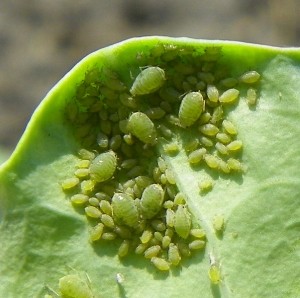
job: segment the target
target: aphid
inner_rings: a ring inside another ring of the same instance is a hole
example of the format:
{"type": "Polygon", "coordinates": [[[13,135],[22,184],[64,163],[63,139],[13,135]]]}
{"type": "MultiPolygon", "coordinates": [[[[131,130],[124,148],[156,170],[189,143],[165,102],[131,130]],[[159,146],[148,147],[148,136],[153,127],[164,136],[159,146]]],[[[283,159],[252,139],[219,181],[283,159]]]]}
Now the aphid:
{"type": "Polygon", "coordinates": [[[198,185],[199,185],[199,188],[201,192],[207,192],[211,190],[212,190],[213,186],[214,185],[212,180],[210,179],[205,179],[201,181],[200,181],[198,185]]]}
{"type": "Polygon", "coordinates": [[[161,271],[166,271],[170,270],[170,266],[168,262],[164,259],[157,257],[153,257],[152,259],[151,257],[151,262],[153,263],[155,267],[161,271]]]}
{"type": "Polygon", "coordinates": [[[228,77],[230,78],[226,78],[222,80],[221,81],[220,83],[225,87],[230,88],[231,88],[237,85],[238,84],[238,80],[236,78],[228,77]]]}
{"type": "Polygon", "coordinates": [[[168,259],[171,264],[175,266],[176,266],[180,263],[181,259],[181,258],[178,247],[174,243],[170,243],[168,251],[168,259]]]}
{"type": "Polygon", "coordinates": [[[170,200],[168,200],[164,202],[163,207],[167,209],[172,209],[174,205],[174,202],[170,200]]]}
{"type": "Polygon", "coordinates": [[[146,144],[151,144],[155,143],[156,139],[156,132],[154,124],[151,120],[146,114],[140,112],[136,112],[132,114],[131,115],[128,121],[128,129],[130,133],[136,137],[141,141],[146,144]]]}
{"type": "Polygon", "coordinates": [[[110,200],[110,197],[107,193],[103,192],[97,192],[96,194],[95,192],[95,197],[99,200],[110,200]]]}
{"type": "Polygon", "coordinates": [[[181,255],[185,257],[190,257],[191,253],[191,252],[187,244],[188,243],[183,242],[179,242],[178,241],[177,246],[181,255]]]}
{"type": "Polygon", "coordinates": [[[219,284],[221,280],[221,277],[220,268],[217,262],[216,261],[214,256],[210,253],[209,255],[210,259],[210,267],[208,273],[209,278],[212,283],[215,284],[219,284]]]}
{"type": "Polygon", "coordinates": [[[130,92],[133,96],[149,94],[154,92],[161,88],[164,83],[166,79],[164,70],[159,67],[147,67],[141,71],[135,79],[135,80],[130,90],[130,92]]]}
{"type": "Polygon", "coordinates": [[[129,133],[130,134],[126,134],[123,136],[123,140],[124,140],[126,144],[131,145],[133,145],[135,140],[134,140],[133,136],[129,133]]]}
{"type": "Polygon", "coordinates": [[[154,235],[155,239],[157,239],[160,243],[162,241],[164,236],[163,235],[161,232],[156,231],[155,233],[154,231],[154,235]]]}
{"type": "Polygon", "coordinates": [[[140,244],[136,247],[135,252],[137,254],[143,254],[148,247],[150,245],[147,243],[142,243],[140,244]]]}
{"type": "Polygon", "coordinates": [[[166,178],[168,183],[172,185],[175,185],[176,184],[175,175],[174,177],[174,172],[172,170],[168,169],[165,171],[166,178]]]}
{"type": "MultiPolygon", "coordinates": [[[[220,132],[216,135],[216,139],[223,144],[227,144],[230,143],[231,139],[229,135],[225,133],[220,132]]],[[[224,128],[224,125],[223,126],[224,128]]]]}
{"type": "Polygon", "coordinates": [[[199,118],[201,114],[204,109],[204,100],[202,94],[199,92],[189,92],[189,93],[185,95],[181,102],[178,115],[181,126],[186,127],[188,127],[194,124],[199,118]]]}
{"type": "Polygon", "coordinates": [[[120,148],[122,142],[122,138],[121,135],[117,134],[118,135],[115,135],[110,139],[109,144],[110,149],[114,151],[118,149],[119,149],[119,146],[120,148]]]}
{"type": "Polygon", "coordinates": [[[101,200],[100,204],[99,205],[102,212],[106,214],[111,216],[112,214],[112,209],[111,205],[108,201],[104,200],[101,200]]]}
{"type": "Polygon", "coordinates": [[[166,230],[166,226],[164,222],[158,219],[155,219],[151,221],[151,226],[152,226],[154,230],[162,232],[166,230]]]}
{"type": "Polygon", "coordinates": [[[114,231],[117,235],[124,239],[127,239],[132,237],[132,233],[129,228],[128,228],[124,226],[115,226],[114,231]]]}
{"type": "Polygon", "coordinates": [[[152,218],[161,210],[163,201],[164,199],[164,192],[162,188],[159,184],[151,184],[144,189],[141,199],[141,210],[145,218],[152,218]]]}
{"type": "Polygon", "coordinates": [[[187,238],[190,232],[191,226],[191,218],[190,214],[185,205],[179,205],[175,213],[174,226],[176,233],[181,237],[185,239],[187,238]]]}
{"type": "Polygon", "coordinates": [[[165,161],[162,157],[158,157],[158,161],[157,159],[159,170],[160,168],[161,173],[164,173],[166,171],[167,167],[167,165],[165,161]]]}
{"type": "Polygon", "coordinates": [[[85,149],[81,149],[78,151],[78,155],[79,155],[81,159],[87,160],[91,160],[95,158],[95,153],[89,151],[85,149]]]}
{"type": "Polygon", "coordinates": [[[167,226],[172,227],[174,227],[175,217],[175,212],[173,210],[169,209],[167,209],[166,212],[166,222],[167,226]]]}
{"type": "Polygon", "coordinates": [[[211,121],[212,124],[216,124],[220,121],[223,120],[223,109],[221,105],[214,108],[212,116],[211,121]]]}
{"type": "Polygon", "coordinates": [[[154,245],[156,246],[152,246],[146,249],[144,253],[144,257],[147,258],[151,259],[152,258],[157,256],[161,250],[161,247],[158,245],[154,245]]]}
{"type": "Polygon", "coordinates": [[[172,240],[173,234],[174,236],[174,232],[173,228],[169,228],[171,227],[167,228],[165,232],[165,236],[169,236],[172,240]]]}
{"type": "Polygon", "coordinates": [[[124,160],[121,164],[120,167],[126,169],[130,169],[137,165],[138,161],[137,159],[128,159],[124,160]]]}
{"type": "Polygon", "coordinates": [[[89,168],[90,164],[90,160],[79,160],[76,166],[79,168],[89,168]]]}
{"type": "Polygon", "coordinates": [[[163,124],[159,124],[157,127],[158,131],[160,132],[161,136],[167,139],[171,139],[173,135],[172,131],[164,125],[163,124]]]}
{"type": "Polygon", "coordinates": [[[200,143],[198,139],[194,139],[190,141],[186,144],[185,144],[184,148],[187,153],[189,153],[197,149],[198,147],[199,149],[200,143]]]}
{"type": "Polygon", "coordinates": [[[243,167],[241,163],[241,162],[236,159],[232,158],[229,158],[227,161],[227,165],[230,170],[236,171],[240,172],[238,171],[243,171],[243,167]]]}
{"type": "Polygon", "coordinates": [[[107,135],[101,132],[99,134],[98,132],[97,138],[97,142],[98,146],[102,149],[104,149],[108,147],[108,143],[109,143],[107,135]]]}
{"type": "Polygon", "coordinates": [[[216,157],[216,156],[209,154],[205,154],[204,157],[204,159],[208,167],[212,169],[217,169],[219,165],[219,158],[216,157]]]}
{"type": "Polygon", "coordinates": [[[59,279],[59,288],[60,292],[63,297],[78,298],[93,298],[94,296],[90,287],[88,283],[88,281],[86,281],[78,275],[76,274],[71,274],[63,277],[59,279]]]}
{"type": "Polygon", "coordinates": [[[223,94],[219,97],[219,101],[222,103],[231,103],[235,101],[238,97],[239,95],[239,91],[237,89],[231,88],[233,89],[229,89],[222,93],[223,94]]]}
{"type": "Polygon", "coordinates": [[[153,183],[153,181],[150,177],[146,176],[139,176],[135,178],[136,185],[140,187],[142,189],[146,188],[148,186],[153,183]]]}
{"type": "Polygon", "coordinates": [[[204,147],[212,147],[214,144],[212,140],[204,136],[201,136],[203,137],[199,137],[201,138],[199,139],[201,143],[204,147]]]}
{"type": "Polygon", "coordinates": [[[101,221],[106,227],[111,228],[111,229],[115,227],[115,224],[113,219],[110,215],[106,214],[102,214],[101,217],[101,221]]]}
{"type": "Polygon", "coordinates": [[[127,255],[129,251],[130,243],[128,240],[123,240],[123,241],[120,246],[118,250],[118,256],[121,258],[127,255]]]}
{"type": "Polygon", "coordinates": [[[133,199],[128,195],[124,193],[115,193],[112,199],[112,205],[113,215],[114,219],[122,224],[124,224],[131,227],[135,227],[138,225],[139,215],[138,210],[135,204],[133,199]]]}
{"type": "Polygon", "coordinates": [[[79,179],[75,177],[73,178],[69,178],[64,180],[61,184],[63,190],[68,190],[73,188],[78,185],[80,181],[79,180],[79,179]]]}
{"type": "Polygon", "coordinates": [[[100,218],[102,214],[100,210],[97,208],[93,206],[89,206],[85,207],[85,212],[88,217],[95,218],[100,218]]]}
{"type": "Polygon", "coordinates": [[[155,120],[160,119],[164,117],[166,113],[165,110],[164,110],[160,107],[154,107],[149,109],[144,113],[149,117],[149,118],[155,120]]]}
{"type": "Polygon", "coordinates": [[[89,198],[87,195],[81,194],[76,194],[74,195],[73,195],[70,199],[72,203],[76,205],[79,204],[83,204],[87,202],[89,198]]]}
{"type": "Polygon", "coordinates": [[[228,120],[224,120],[222,123],[222,125],[226,132],[227,132],[232,135],[236,135],[237,134],[237,130],[233,123],[232,122],[228,120]]]}
{"type": "Polygon", "coordinates": [[[190,241],[189,246],[188,244],[190,250],[195,250],[202,249],[205,245],[205,241],[201,240],[195,240],[191,242],[190,241]]]}
{"type": "Polygon", "coordinates": [[[98,224],[90,229],[89,233],[90,239],[92,242],[96,241],[100,239],[103,233],[104,228],[104,224],[102,223],[98,223],[98,224]]]}
{"type": "Polygon", "coordinates": [[[251,84],[256,83],[260,78],[260,74],[258,72],[254,71],[249,71],[241,75],[239,79],[242,83],[251,84]]]}
{"type": "Polygon", "coordinates": [[[116,239],[117,235],[113,232],[105,232],[103,233],[101,238],[104,240],[111,241],[115,239],[116,239]]]}
{"type": "Polygon", "coordinates": [[[81,190],[83,194],[88,194],[93,191],[95,186],[95,182],[92,180],[83,180],[81,183],[80,188],[81,186],[81,190]]]}
{"type": "Polygon", "coordinates": [[[207,136],[215,136],[219,131],[218,127],[215,126],[215,125],[208,123],[206,124],[205,124],[199,127],[199,131],[203,134],[207,136]]]}
{"type": "Polygon", "coordinates": [[[208,84],[212,84],[215,80],[215,78],[213,74],[208,72],[199,72],[197,75],[199,79],[203,81],[208,84]]]}
{"type": "Polygon", "coordinates": [[[224,216],[222,215],[218,215],[214,216],[212,223],[213,225],[213,227],[216,232],[221,232],[223,231],[225,222],[224,221],[224,216]]]}
{"type": "Polygon", "coordinates": [[[173,142],[168,144],[163,145],[163,149],[165,153],[172,156],[178,154],[178,153],[180,149],[179,144],[177,142],[173,142]]]}
{"type": "Polygon", "coordinates": [[[246,97],[248,105],[251,106],[255,105],[257,100],[257,94],[255,89],[251,88],[250,87],[247,91],[247,95],[246,97]]]}
{"type": "Polygon", "coordinates": [[[87,178],[85,177],[89,176],[89,169],[85,169],[81,168],[79,169],[78,169],[74,172],[75,176],[77,176],[79,178],[87,178]]]}
{"type": "Polygon", "coordinates": [[[230,167],[229,169],[228,165],[224,160],[220,159],[219,162],[219,169],[223,172],[227,174],[230,173],[230,167]]]}
{"type": "Polygon", "coordinates": [[[113,175],[116,169],[117,163],[117,158],[116,154],[112,151],[108,151],[100,154],[91,162],[90,169],[90,174],[92,179],[97,182],[102,182],[107,180],[111,178],[113,175]]]}
{"type": "Polygon", "coordinates": [[[185,195],[181,192],[178,192],[175,197],[174,200],[174,204],[177,205],[184,205],[186,203],[186,199],[185,195]]]}
{"type": "Polygon", "coordinates": [[[211,117],[210,113],[206,112],[204,113],[200,116],[199,123],[200,125],[208,123],[210,121],[211,117]]]}
{"type": "Polygon", "coordinates": [[[218,142],[215,144],[215,147],[220,154],[224,155],[228,155],[228,152],[229,148],[222,143],[218,142]]]}
{"type": "Polygon", "coordinates": [[[147,243],[152,239],[153,235],[153,231],[149,229],[148,229],[144,231],[140,237],[141,244],[142,243],[144,244],[147,243]]]}
{"type": "Polygon", "coordinates": [[[203,157],[206,153],[208,151],[204,148],[199,148],[201,149],[198,149],[190,153],[188,157],[188,160],[190,164],[196,164],[200,162],[203,158],[203,157]]]}
{"type": "Polygon", "coordinates": [[[171,242],[171,238],[169,236],[165,235],[162,240],[161,243],[162,241],[162,248],[165,249],[169,246],[171,242]]]}
{"type": "Polygon", "coordinates": [[[135,177],[143,174],[144,170],[145,169],[141,166],[136,166],[134,167],[127,172],[127,176],[130,178],[134,178],[135,177]]]}
{"type": "Polygon", "coordinates": [[[163,185],[167,184],[167,178],[165,174],[162,174],[160,177],[160,183],[163,185]]]}
{"type": "Polygon", "coordinates": [[[227,149],[230,151],[236,152],[237,151],[241,149],[243,144],[242,145],[242,141],[238,140],[235,140],[233,141],[227,145],[227,149]]]}
{"type": "Polygon", "coordinates": [[[99,205],[99,201],[96,197],[92,197],[88,199],[88,203],[93,206],[96,207],[100,206],[99,205]]]}
{"type": "Polygon", "coordinates": [[[218,102],[219,98],[219,93],[218,89],[214,86],[213,85],[209,85],[207,86],[207,90],[206,92],[208,97],[211,102],[218,102]]]}
{"type": "Polygon", "coordinates": [[[191,229],[190,231],[190,235],[196,238],[203,239],[201,238],[205,238],[206,234],[204,230],[199,228],[194,228],[196,229],[191,229]]]}

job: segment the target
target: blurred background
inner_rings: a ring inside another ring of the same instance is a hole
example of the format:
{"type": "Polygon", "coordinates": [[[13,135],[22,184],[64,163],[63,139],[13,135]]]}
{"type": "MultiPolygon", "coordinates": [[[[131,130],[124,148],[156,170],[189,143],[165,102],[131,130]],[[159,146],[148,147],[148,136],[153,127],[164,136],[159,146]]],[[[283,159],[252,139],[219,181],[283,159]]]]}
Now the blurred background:
{"type": "Polygon", "coordinates": [[[67,0],[1,0],[0,5],[0,147],[4,148],[8,153],[12,151],[23,132],[32,113],[36,107],[55,83],[80,60],[91,52],[131,37],[150,35],[164,35],[176,37],[186,36],[196,38],[234,40],[279,46],[300,46],[300,6],[298,0],[139,0],[83,0],[79,1],[67,0]]]}

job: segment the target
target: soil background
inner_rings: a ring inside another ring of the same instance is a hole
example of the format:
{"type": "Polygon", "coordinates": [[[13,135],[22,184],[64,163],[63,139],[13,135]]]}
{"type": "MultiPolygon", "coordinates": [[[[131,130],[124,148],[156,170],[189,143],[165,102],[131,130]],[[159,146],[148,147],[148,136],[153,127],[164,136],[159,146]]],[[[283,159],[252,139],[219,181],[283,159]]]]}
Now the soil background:
{"type": "Polygon", "coordinates": [[[151,35],[164,35],[176,37],[183,36],[197,38],[233,40],[279,46],[300,46],[300,6],[298,0],[164,0],[83,0],[79,1],[69,0],[1,0],[0,7],[0,147],[11,152],[16,145],[26,126],[33,111],[51,88],[57,82],[79,61],[88,54],[96,50],[131,37],[151,35]]]}

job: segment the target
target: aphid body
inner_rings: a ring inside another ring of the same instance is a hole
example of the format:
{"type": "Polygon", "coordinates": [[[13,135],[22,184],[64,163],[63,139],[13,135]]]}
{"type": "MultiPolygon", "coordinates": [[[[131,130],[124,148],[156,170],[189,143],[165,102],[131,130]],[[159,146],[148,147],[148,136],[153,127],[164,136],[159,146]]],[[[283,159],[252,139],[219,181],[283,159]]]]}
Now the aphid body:
{"type": "Polygon", "coordinates": [[[91,290],[87,279],[86,281],[78,275],[76,274],[71,274],[63,277],[59,279],[59,290],[63,297],[78,298],[93,298],[94,296],[91,290]]]}
{"type": "Polygon", "coordinates": [[[239,79],[240,79],[241,82],[248,84],[252,84],[257,82],[260,78],[260,74],[258,72],[254,71],[249,71],[241,75],[239,79]]]}
{"type": "Polygon", "coordinates": [[[173,243],[170,243],[168,251],[168,259],[171,264],[177,266],[181,260],[181,258],[178,247],[173,243]]]}
{"type": "Polygon", "coordinates": [[[179,205],[175,213],[174,226],[176,233],[181,237],[185,239],[187,238],[190,232],[191,226],[191,217],[189,212],[186,207],[187,206],[181,205],[179,205]]]}
{"type": "Polygon", "coordinates": [[[164,70],[159,67],[146,67],[148,68],[143,69],[136,78],[130,90],[130,92],[133,96],[149,94],[154,92],[161,88],[164,83],[166,79],[164,70]]]}
{"type": "Polygon", "coordinates": [[[149,117],[145,114],[141,112],[136,112],[132,114],[131,115],[128,121],[128,128],[129,132],[141,141],[146,144],[151,144],[155,143],[156,139],[156,130],[154,124],[149,117]]]}
{"type": "Polygon", "coordinates": [[[239,95],[239,91],[236,89],[232,88],[227,90],[219,97],[219,101],[222,103],[231,103],[235,101],[238,97],[239,95]]]}
{"type": "Polygon", "coordinates": [[[178,115],[181,126],[186,127],[188,127],[194,124],[199,118],[204,108],[204,102],[202,94],[199,92],[189,92],[189,93],[185,95],[181,102],[178,115]]]}
{"type": "Polygon", "coordinates": [[[153,257],[152,256],[151,261],[157,269],[161,270],[162,271],[168,271],[170,268],[170,266],[168,262],[164,259],[157,257],[153,257]]]}
{"type": "Polygon", "coordinates": [[[162,188],[159,184],[151,184],[144,189],[141,199],[141,205],[140,205],[143,216],[148,219],[153,217],[161,210],[163,201],[164,199],[164,192],[162,188]]]}
{"type": "Polygon", "coordinates": [[[101,182],[105,181],[111,178],[113,175],[116,169],[117,163],[117,158],[116,154],[112,151],[108,151],[100,154],[91,162],[90,169],[90,173],[91,177],[94,181],[101,182]]]}

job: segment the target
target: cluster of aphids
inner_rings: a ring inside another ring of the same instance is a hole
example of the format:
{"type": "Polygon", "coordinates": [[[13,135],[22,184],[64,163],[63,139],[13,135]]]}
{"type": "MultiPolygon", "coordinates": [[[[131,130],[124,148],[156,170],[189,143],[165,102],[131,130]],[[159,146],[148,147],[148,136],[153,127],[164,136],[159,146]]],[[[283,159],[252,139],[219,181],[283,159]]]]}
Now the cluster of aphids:
{"type": "MultiPolygon", "coordinates": [[[[74,177],[65,180],[61,185],[64,190],[70,192],[72,204],[83,207],[87,217],[93,221],[94,225],[90,232],[91,242],[121,239],[118,255],[122,258],[132,251],[149,259],[160,270],[169,270],[171,265],[178,266],[183,258],[191,255],[191,251],[201,249],[205,246],[205,233],[194,221],[188,207],[185,195],[179,191],[174,174],[163,157],[156,152],[160,150],[162,155],[174,156],[183,148],[192,167],[200,165],[226,174],[243,171],[243,166],[236,156],[242,147],[242,142],[236,139],[237,130],[234,124],[226,118],[226,107],[235,104],[239,97],[239,90],[234,88],[240,84],[253,86],[248,88],[247,97],[250,106],[256,103],[256,90],[253,88],[261,76],[255,71],[249,71],[243,74],[237,79],[229,77],[223,67],[218,64],[221,54],[220,48],[211,47],[200,53],[192,48],[181,48],[170,45],[157,45],[146,55],[152,66],[144,66],[134,78],[130,86],[120,80],[116,72],[106,69],[93,69],[87,72],[85,79],[78,88],[76,97],[67,107],[67,115],[75,130],[75,135],[86,149],[81,149],[78,153],[80,159],[74,177]],[[180,138],[184,132],[193,137],[187,141],[180,138]]],[[[203,180],[199,185],[201,190],[205,191],[211,188],[212,182],[203,180]]]]}

